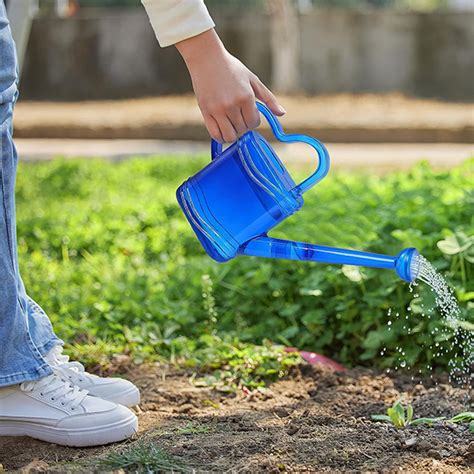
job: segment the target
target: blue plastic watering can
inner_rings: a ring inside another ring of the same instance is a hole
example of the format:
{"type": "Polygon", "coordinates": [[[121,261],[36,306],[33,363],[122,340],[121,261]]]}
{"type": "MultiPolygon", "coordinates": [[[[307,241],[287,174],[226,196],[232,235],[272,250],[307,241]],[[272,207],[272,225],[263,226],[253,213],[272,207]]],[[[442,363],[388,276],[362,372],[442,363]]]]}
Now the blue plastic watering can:
{"type": "Polygon", "coordinates": [[[224,262],[240,255],[342,264],[394,269],[402,279],[411,282],[417,277],[417,251],[413,248],[404,249],[396,257],[271,238],[267,234],[271,229],[300,209],[304,205],[303,194],[328,175],[330,162],[328,152],[322,143],[311,137],[299,134],[286,135],[277,119],[265,105],[257,103],[258,110],[266,117],[276,138],[282,142],[303,142],[313,147],[318,156],[318,165],[315,172],[299,184],[295,183],[269,143],[257,131],[249,131],[223,151],[222,145],[213,140],[211,146],[212,160],[207,166],[184,182],[177,190],[177,199],[185,215],[207,253],[216,261],[224,262]]]}

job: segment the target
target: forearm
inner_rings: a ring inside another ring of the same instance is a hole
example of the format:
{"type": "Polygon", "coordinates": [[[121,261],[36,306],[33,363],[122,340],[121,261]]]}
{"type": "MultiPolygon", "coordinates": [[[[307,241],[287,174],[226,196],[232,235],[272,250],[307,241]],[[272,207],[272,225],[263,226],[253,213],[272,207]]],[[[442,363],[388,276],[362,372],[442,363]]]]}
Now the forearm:
{"type": "Polygon", "coordinates": [[[189,69],[196,65],[201,64],[204,58],[207,57],[211,59],[217,55],[222,56],[226,51],[222,42],[214,29],[210,29],[210,30],[174,44],[186,63],[189,69]]]}
{"type": "Polygon", "coordinates": [[[175,45],[185,61],[191,77],[194,91],[206,125],[211,137],[219,141],[232,142],[248,130],[257,127],[260,120],[255,102],[256,98],[262,101],[277,115],[283,115],[285,111],[278,102],[275,97],[256,76],[226,50],[214,29],[214,24],[202,0],[142,0],[161,46],[175,45]]]}

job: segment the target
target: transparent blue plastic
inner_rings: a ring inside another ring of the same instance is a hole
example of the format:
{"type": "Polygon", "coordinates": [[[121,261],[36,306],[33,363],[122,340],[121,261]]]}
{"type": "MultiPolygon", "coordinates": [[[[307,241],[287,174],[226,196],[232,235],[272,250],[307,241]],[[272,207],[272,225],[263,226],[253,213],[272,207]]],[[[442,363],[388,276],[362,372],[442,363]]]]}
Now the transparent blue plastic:
{"type": "Polygon", "coordinates": [[[241,136],[237,141],[224,150],[218,142],[212,141],[211,148],[212,161],[207,166],[184,182],[177,190],[178,202],[205,250],[215,261],[224,262],[241,255],[321,262],[325,263],[357,265],[395,270],[402,280],[413,281],[416,277],[417,268],[414,264],[417,252],[414,248],[405,249],[395,257],[271,238],[266,234],[274,227],[301,208],[304,202],[302,195],[327,175],[330,163],[328,152],[322,143],[311,137],[299,134],[285,134],[275,116],[262,103],[257,103],[257,108],[267,119],[276,138],[283,142],[302,142],[311,146],[316,152],[318,159],[316,170],[300,184],[296,184],[268,142],[257,131],[250,131],[241,136]]]}

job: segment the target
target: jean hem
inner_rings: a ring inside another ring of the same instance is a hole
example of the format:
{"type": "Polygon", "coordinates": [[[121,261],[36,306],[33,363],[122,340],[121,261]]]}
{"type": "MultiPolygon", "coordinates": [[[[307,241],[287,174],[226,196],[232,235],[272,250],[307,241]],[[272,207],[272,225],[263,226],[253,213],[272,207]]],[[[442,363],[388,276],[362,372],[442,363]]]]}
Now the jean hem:
{"type": "Polygon", "coordinates": [[[53,373],[51,366],[46,363],[32,371],[26,371],[13,374],[6,376],[0,377],[0,387],[19,384],[30,381],[36,381],[49,375],[53,373]]]}
{"type": "Polygon", "coordinates": [[[45,343],[39,346],[35,344],[36,347],[40,353],[43,358],[53,347],[57,345],[60,346],[64,346],[64,341],[55,336],[51,338],[45,343]]]}

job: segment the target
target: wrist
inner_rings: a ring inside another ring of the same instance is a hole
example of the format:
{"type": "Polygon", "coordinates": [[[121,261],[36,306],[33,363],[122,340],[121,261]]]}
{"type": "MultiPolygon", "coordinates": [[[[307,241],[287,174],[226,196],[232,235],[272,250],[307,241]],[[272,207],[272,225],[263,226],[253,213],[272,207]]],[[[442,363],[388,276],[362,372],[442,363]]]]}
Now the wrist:
{"type": "Polygon", "coordinates": [[[223,55],[226,51],[224,46],[213,27],[209,30],[200,34],[177,43],[175,45],[181,55],[188,66],[189,66],[199,61],[206,57],[215,57],[215,55],[223,55]]]}

